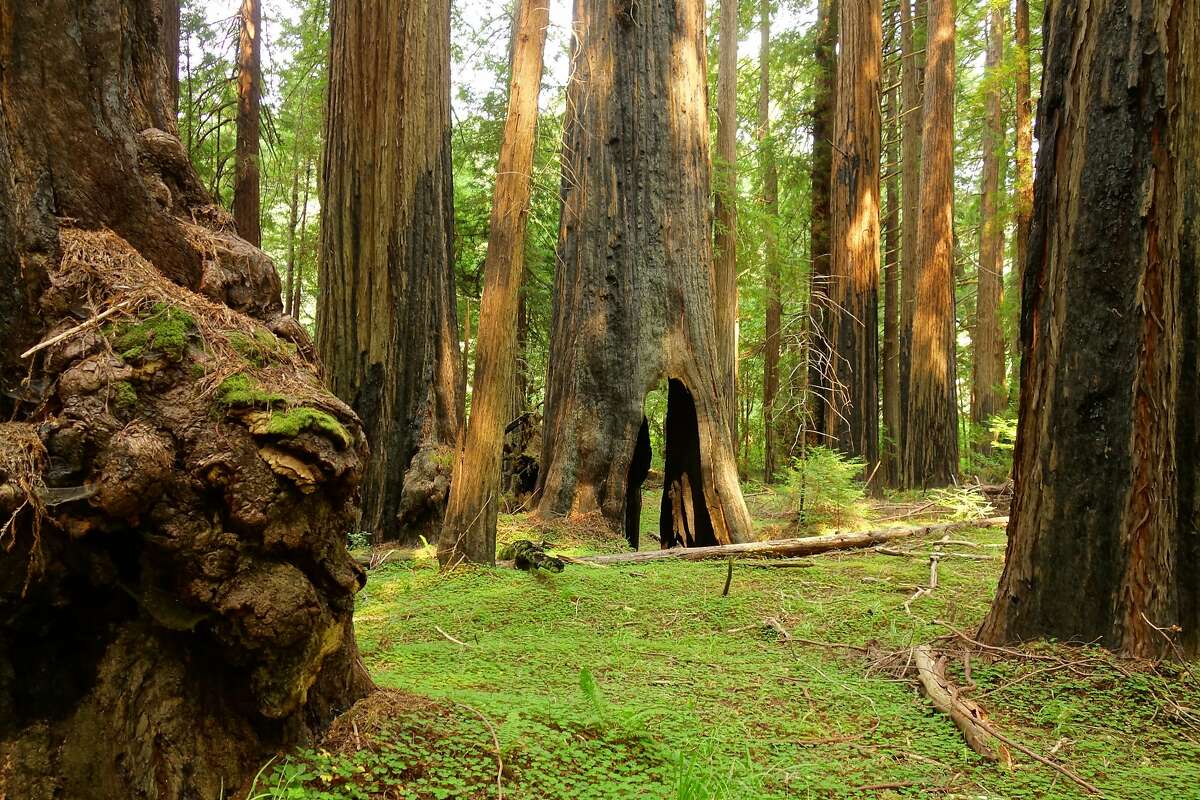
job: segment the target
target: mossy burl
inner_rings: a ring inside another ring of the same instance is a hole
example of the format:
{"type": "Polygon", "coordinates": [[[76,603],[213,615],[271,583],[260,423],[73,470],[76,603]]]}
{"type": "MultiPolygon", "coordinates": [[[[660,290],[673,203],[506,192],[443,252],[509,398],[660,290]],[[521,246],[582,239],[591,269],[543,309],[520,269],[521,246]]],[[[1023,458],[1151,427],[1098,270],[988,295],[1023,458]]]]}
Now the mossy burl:
{"type": "Polygon", "coordinates": [[[192,338],[196,331],[196,323],[192,316],[179,308],[163,303],[155,303],[149,314],[135,322],[116,326],[112,330],[114,350],[126,361],[141,361],[153,354],[160,354],[173,363],[182,361],[192,338]]]}
{"type": "Polygon", "coordinates": [[[229,333],[228,338],[230,346],[249,363],[261,367],[280,361],[295,354],[296,349],[295,345],[281,340],[270,332],[262,328],[256,328],[252,335],[236,331],[229,333]]]}
{"type": "Polygon", "coordinates": [[[284,437],[294,437],[305,431],[323,434],[345,447],[351,446],[352,439],[345,426],[329,413],[308,406],[292,405],[294,399],[280,393],[268,391],[249,376],[242,373],[235,373],[221,382],[217,389],[217,402],[226,409],[235,408],[260,407],[271,409],[271,414],[265,429],[266,434],[284,437]]]}

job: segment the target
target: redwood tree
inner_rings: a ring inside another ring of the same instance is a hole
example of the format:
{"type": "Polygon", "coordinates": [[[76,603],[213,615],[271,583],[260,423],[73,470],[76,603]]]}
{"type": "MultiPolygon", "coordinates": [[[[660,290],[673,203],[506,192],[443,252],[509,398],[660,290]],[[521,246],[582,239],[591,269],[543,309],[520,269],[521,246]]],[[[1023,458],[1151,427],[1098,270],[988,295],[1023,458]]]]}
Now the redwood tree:
{"type": "Polygon", "coordinates": [[[491,564],[495,561],[497,517],[505,427],[511,416],[517,349],[517,321],[524,270],[524,250],[529,209],[538,102],[549,10],[546,0],[524,0],[519,7],[513,39],[509,107],[499,155],[481,302],[471,409],[464,444],[455,462],[446,514],[439,544],[439,559],[444,566],[466,561],[491,564]]]}
{"type": "MultiPolygon", "coordinates": [[[[1032,215],[1033,195],[1032,143],[1033,137],[1030,65],[1030,29],[1028,0],[1016,0],[1014,20],[1016,52],[1015,65],[1015,180],[1014,283],[1019,293],[1028,256],[1028,241],[1032,215]]],[[[1019,381],[1019,342],[1014,347],[1012,386],[1016,386],[1019,381]]]]}
{"type": "Polygon", "coordinates": [[[461,424],[462,400],[452,264],[452,195],[450,151],[449,0],[333,0],[332,39],[324,155],[317,341],[333,391],[356,410],[366,428],[373,455],[364,476],[362,525],[376,540],[434,538],[440,529],[449,483],[449,449],[456,443],[461,424]]]}
{"type": "Polygon", "coordinates": [[[662,545],[741,541],[750,537],[750,520],[741,493],[725,409],[727,387],[721,376],[714,322],[704,7],[700,0],[650,0],[614,6],[605,0],[576,0],[573,69],[564,139],[563,202],[551,330],[539,507],[542,514],[598,513],[637,542],[636,508],[651,454],[643,408],[646,393],[668,380],[663,510],[660,520],[662,545]]]}
{"type": "MultiPolygon", "coordinates": [[[[900,407],[900,293],[900,171],[899,166],[900,114],[897,82],[900,72],[900,65],[897,59],[888,71],[887,82],[890,88],[886,95],[887,123],[884,138],[887,142],[883,159],[887,175],[884,181],[886,188],[886,213],[881,222],[883,233],[884,289],[885,293],[883,330],[884,334],[881,363],[882,379],[882,415],[886,438],[886,446],[881,456],[883,482],[890,486],[898,486],[900,479],[898,432],[901,418],[900,407]]],[[[889,23],[890,42],[895,43],[897,26],[893,15],[889,23]]]]}
{"type": "Polygon", "coordinates": [[[227,213],[213,204],[176,137],[156,0],[45,0],[5,5],[0,33],[4,125],[0,149],[0,443],[0,797],[173,800],[233,795],[274,752],[312,742],[326,723],[370,687],[357,657],[351,620],[353,596],[366,578],[345,550],[365,445],[353,413],[321,387],[306,335],[281,309],[279,279],[269,258],[237,236],[227,213]],[[321,422],[288,431],[271,426],[280,417],[321,422]],[[260,343],[264,359],[254,364],[242,357],[247,341],[260,343]]]}
{"type": "Polygon", "coordinates": [[[992,643],[1048,636],[1074,642],[1094,642],[1142,658],[1171,653],[1173,642],[1189,657],[1200,653],[1200,596],[1196,457],[1200,382],[1197,318],[1200,294],[1200,11],[1194,3],[1154,0],[1136,9],[1118,0],[1089,3],[1061,2],[1047,8],[1044,82],[1038,121],[1040,147],[1021,327],[1023,354],[1014,495],[1005,568],[981,636],[992,643]]]}
{"type": "Polygon", "coordinates": [[[953,253],[953,183],[955,67],[955,0],[928,0],[929,11],[923,111],[920,205],[918,232],[916,292],[913,314],[905,452],[905,482],[912,487],[947,486],[957,473],[958,452],[954,348],[955,313],[953,253]]]}
{"type": "Polygon", "coordinates": [[[900,403],[897,435],[902,471],[907,451],[907,428],[909,413],[909,377],[911,362],[913,321],[916,298],[918,266],[918,221],[920,213],[922,105],[924,24],[922,3],[917,2],[915,14],[910,0],[899,0],[902,66],[901,71],[901,204],[903,209],[901,227],[900,351],[899,356],[900,403]]]}
{"type": "Polygon", "coordinates": [[[770,128],[770,0],[760,0],[760,27],[758,117],[758,141],[762,178],[761,199],[763,210],[764,235],[763,252],[766,277],[766,305],[764,343],[763,420],[764,482],[772,483],[778,464],[778,440],[777,404],[780,385],[781,319],[781,269],[778,244],[778,172],[775,154],[775,145],[770,128]]]}
{"type": "Polygon", "coordinates": [[[731,441],[737,441],[738,324],[737,247],[737,67],[738,0],[721,0],[719,31],[717,155],[714,161],[715,197],[715,308],[718,355],[726,384],[731,441]]]}
{"type": "Polygon", "coordinates": [[[235,159],[235,178],[232,210],[240,236],[255,246],[261,246],[260,169],[260,110],[262,85],[261,70],[261,0],[242,0],[239,33],[237,95],[238,99],[235,159]]]}
{"type": "Polygon", "coordinates": [[[837,73],[838,82],[832,158],[832,228],[831,297],[834,307],[833,369],[843,391],[830,404],[826,429],[834,434],[839,451],[865,459],[868,473],[872,473],[878,461],[878,393],[879,389],[878,302],[880,263],[880,180],[882,28],[880,0],[842,0],[839,26],[841,47],[837,73]]]}
{"type": "Polygon", "coordinates": [[[1002,161],[1006,153],[1005,123],[1001,97],[1003,88],[1001,74],[1004,45],[1004,9],[994,4],[988,16],[988,44],[986,58],[986,117],[982,139],[983,159],[979,261],[977,275],[976,316],[972,337],[974,355],[972,376],[971,421],[982,425],[1005,408],[1005,347],[1000,312],[1003,297],[1004,219],[1000,206],[1002,161]]]}

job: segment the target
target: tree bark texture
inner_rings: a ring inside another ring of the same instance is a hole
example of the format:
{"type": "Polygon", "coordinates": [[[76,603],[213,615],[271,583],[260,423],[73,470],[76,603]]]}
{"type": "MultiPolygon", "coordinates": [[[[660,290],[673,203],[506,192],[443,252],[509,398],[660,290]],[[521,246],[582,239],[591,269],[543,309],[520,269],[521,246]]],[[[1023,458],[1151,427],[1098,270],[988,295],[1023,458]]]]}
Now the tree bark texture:
{"type": "MultiPolygon", "coordinates": [[[[543,515],[599,513],[615,527],[623,526],[628,504],[640,501],[640,464],[649,464],[649,436],[638,446],[646,393],[669,379],[664,496],[675,494],[683,510],[691,505],[695,544],[743,541],[750,537],[750,520],[740,489],[734,453],[725,416],[727,386],[721,377],[713,307],[714,278],[709,200],[708,132],[704,8],[698,0],[647,0],[637,3],[575,0],[573,76],[568,88],[568,117],[564,139],[563,204],[551,330],[539,508],[543,515]]],[[[688,533],[669,525],[664,547],[686,540],[688,533]]]]}
{"type": "Polygon", "coordinates": [[[1002,104],[1002,74],[1005,29],[1003,8],[993,5],[988,16],[988,41],[985,79],[988,83],[986,102],[986,118],[982,138],[983,157],[979,262],[977,277],[976,316],[972,339],[974,357],[971,405],[971,422],[984,425],[990,417],[1002,412],[1007,404],[1005,386],[1006,380],[1004,335],[1000,313],[1003,296],[1004,232],[1005,222],[1001,209],[1002,160],[1006,157],[1006,129],[1002,104]]]}
{"type": "MultiPolygon", "coordinates": [[[[886,215],[883,219],[884,286],[885,290],[882,363],[883,382],[882,391],[882,412],[885,437],[882,458],[882,482],[889,486],[899,486],[900,474],[898,431],[901,417],[900,406],[900,223],[901,219],[899,153],[900,127],[900,96],[896,85],[900,76],[900,65],[897,60],[888,72],[887,83],[891,87],[886,96],[888,120],[884,137],[888,144],[885,150],[884,161],[887,165],[886,190],[886,215]]],[[[892,31],[896,28],[893,16],[892,31]]]]}
{"type": "Polygon", "coordinates": [[[921,4],[917,3],[916,15],[909,0],[900,0],[902,73],[901,80],[901,145],[902,199],[900,335],[900,416],[896,434],[902,463],[907,457],[907,430],[909,411],[912,334],[919,268],[918,247],[918,223],[920,212],[923,88],[924,21],[921,4]]]}
{"type": "Polygon", "coordinates": [[[737,189],[737,70],[738,0],[721,0],[720,7],[717,106],[718,112],[717,135],[717,157],[714,164],[715,190],[715,310],[719,360],[727,387],[728,415],[731,441],[737,441],[738,338],[737,189]]]}
{"type": "MultiPolygon", "coordinates": [[[[1016,52],[1015,97],[1015,179],[1014,284],[1019,293],[1023,282],[1022,278],[1029,256],[1028,245],[1033,203],[1033,109],[1031,96],[1029,0],[1016,0],[1014,21],[1016,52]]],[[[1018,340],[1013,346],[1013,380],[1014,393],[1019,383],[1019,360],[1020,344],[1018,340]]]]}
{"type": "Polygon", "coordinates": [[[499,155],[480,310],[471,411],[463,444],[454,466],[446,515],[439,543],[439,559],[445,567],[464,562],[495,564],[496,531],[505,425],[510,421],[517,351],[517,321],[524,270],[524,251],[529,211],[537,113],[549,9],[545,0],[523,0],[519,8],[514,39],[508,112],[499,155]]]}
{"type": "Polygon", "coordinates": [[[1022,373],[1014,493],[1005,570],[981,635],[991,642],[1052,636],[1065,641],[1093,642],[1137,657],[1171,654],[1173,641],[1188,657],[1200,653],[1200,584],[1196,580],[1198,542],[1195,463],[1198,407],[1197,308],[1200,303],[1200,9],[1184,0],[1157,0],[1140,6],[1119,0],[1083,3],[1071,1],[1050,5],[1046,17],[1045,76],[1038,120],[1039,143],[1033,220],[1022,307],[1022,373]]]}
{"type": "Polygon", "coordinates": [[[236,236],[230,216],[213,204],[169,126],[173,114],[156,0],[45,1],[7,4],[0,14],[0,117],[0,419],[0,670],[0,796],[33,800],[130,798],[137,800],[213,797],[235,792],[273,752],[312,741],[326,723],[370,688],[358,661],[351,620],[354,595],[365,578],[346,552],[344,534],[353,521],[364,442],[352,411],[322,389],[306,335],[281,309],[279,279],[268,257],[236,236]],[[226,378],[261,387],[258,403],[230,397],[226,378]],[[253,364],[241,354],[251,340],[273,355],[253,364]],[[322,424],[278,428],[281,416],[322,424]]]}
{"type": "Polygon", "coordinates": [[[376,539],[416,540],[420,534],[432,541],[440,532],[462,415],[462,392],[453,272],[449,84],[449,1],[375,0],[366,3],[337,0],[332,5],[332,44],[324,159],[317,340],[333,391],[357,411],[366,429],[373,453],[364,478],[362,525],[376,539]]]}
{"type": "Polygon", "coordinates": [[[834,436],[839,451],[866,460],[868,474],[873,473],[878,462],[879,388],[878,305],[880,262],[880,194],[882,33],[880,0],[841,0],[839,25],[841,48],[837,72],[838,83],[832,158],[832,225],[831,298],[834,308],[833,364],[840,392],[830,404],[827,428],[834,436]]]}
{"type": "Polygon", "coordinates": [[[763,207],[764,231],[763,251],[766,281],[766,299],[763,394],[764,482],[769,484],[774,480],[779,454],[777,410],[780,383],[781,321],[781,268],[778,247],[778,172],[775,153],[775,145],[770,128],[770,0],[760,0],[760,26],[758,118],[758,142],[762,176],[761,198],[763,207]]]}
{"type": "MultiPolygon", "coordinates": [[[[161,30],[162,49],[166,63],[168,87],[170,91],[172,102],[171,111],[174,112],[178,109],[181,23],[181,0],[161,0],[161,11],[162,15],[161,30]]],[[[170,128],[173,133],[175,128],[170,128]]]]}
{"type": "Polygon", "coordinates": [[[817,72],[813,89],[812,126],[813,145],[811,175],[809,334],[809,417],[816,433],[822,438],[831,432],[826,430],[827,408],[833,395],[832,330],[833,311],[830,304],[831,225],[830,220],[833,121],[837,97],[837,52],[839,0],[820,0],[818,4],[817,31],[814,47],[814,56],[817,72]]]}
{"type": "Polygon", "coordinates": [[[929,0],[929,12],[923,114],[920,205],[916,291],[912,333],[905,463],[906,485],[925,488],[950,485],[956,475],[958,458],[956,381],[954,355],[955,308],[954,283],[953,183],[955,68],[955,0],[929,0]]]}
{"type": "Polygon", "coordinates": [[[236,134],[235,179],[232,209],[239,235],[256,247],[261,246],[260,149],[260,109],[262,88],[261,65],[261,0],[241,0],[238,60],[238,109],[236,134]]]}

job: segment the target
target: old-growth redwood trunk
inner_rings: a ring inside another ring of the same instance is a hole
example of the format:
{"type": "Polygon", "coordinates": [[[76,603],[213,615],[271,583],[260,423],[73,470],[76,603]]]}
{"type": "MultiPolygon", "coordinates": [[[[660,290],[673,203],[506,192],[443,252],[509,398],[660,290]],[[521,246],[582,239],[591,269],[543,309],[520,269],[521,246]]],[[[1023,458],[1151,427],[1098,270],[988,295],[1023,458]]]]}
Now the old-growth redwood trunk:
{"type": "Polygon", "coordinates": [[[900,338],[900,415],[896,434],[902,466],[907,456],[907,428],[909,413],[909,379],[911,362],[913,321],[916,298],[918,267],[918,220],[920,215],[922,99],[924,28],[923,9],[918,1],[916,16],[909,0],[899,0],[901,25],[900,30],[902,62],[901,91],[901,169],[902,192],[900,338]]]}
{"type": "MultiPolygon", "coordinates": [[[[882,218],[884,267],[884,339],[882,351],[882,413],[886,445],[881,455],[883,484],[896,487],[900,482],[900,468],[897,436],[901,417],[900,406],[899,308],[900,302],[900,170],[898,166],[900,130],[899,110],[900,98],[897,83],[900,76],[900,65],[897,59],[888,71],[886,81],[890,88],[886,95],[887,123],[884,138],[888,143],[884,151],[884,162],[886,166],[886,215],[882,218]]],[[[893,15],[889,22],[889,39],[894,50],[897,26],[893,15]]]]}
{"type": "Polygon", "coordinates": [[[810,269],[808,377],[809,391],[808,417],[819,437],[829,433],[826,429],[827,407],[833,392],[831,351],[833,314],[829,303],[830,293],[831,228],[830,219],[833,120],[836,103],[836,77],[839,0],[819,0],[814,55],[817,72],[813,90],[812,125],[813,146],[810,179],[811,214],[810,223],[810,269]]]}
{"type": "MultiPolygon", "coordinates": [[[[1014,21],[1016,50],[1015,69],[1015,179],[1014,284],[1019,294],[1022,285],[1025,266],[1029,256],[1028,245],[1033,203],[1033,155],[1032,151],[1033,131],[1033,112],[1031,94],[1029,0],[1016,0],[1014,21]]],[[[1015,388],[1019,382],[1019,341],[1013,345],[1013,376],[1011,383],[1015,388]]]]}
{"type": "Polygon", "coordinates": [[[498,163],[481,302],[471,409],[464,445],[455,462],[447,508],[439,545],[439,560],[445,567],[462,562],[495,563],[497,516],[505,426],[510,421],[517,345],[517,321],[524,270],[524,250],[529,209],[538,102],[549,10],[545,0],[522,0],[518,13],[514,37],[508,111],[498,163]]]}
{"type": "Polygon", "coordinates": [[[953,131],[955,82],[955,0],[929,0],[929,12],[923,114],[920,205],[916,295],[913,316],[904,481],[913,488],[950,485],[957,471],[958,452],[954,346],[955,312],[953,254],[953,131]]]}
{"type": "Polygon", "coordinates": [[[737,71],[738,0],[721,0],[719,29],[717,154],[714,160],[715,198],[715,309],[718,356],[724,380],[728,388],[726,412],[729,420],[731,442],[737,442],[738,326],[737,243],[737,71]]]}
{"type": "Polygon", "coordinates": [[[1002,77],[1000,72],[1004,55],[1004,9],[993,4],[988,16],[988,44],[986,58],[986,80],[990,82],[987,91],[985,124],[982,139],[983,158],[979,263],[977,277],[976,318],[971,340],[974,353],[972,378],[971,421],[983,425],[991,417],[1001,412],[1006,405],[1004,336],[1000,314],[1003,293],[1004,229],[1005,221],[1000,209],[1002,162],[1006,153],[1006,129],[1002,105],[1002,77]]]}
{"type": "Polygon", "coordinates": [[[273,752],[306,742],[370,686],[358,663],[351,621],[353,598],[364,577],[345,551],[365,448],[354,414],[320,386],[305,335],[281,309],[278,278],[268,257],[236,236],[230,216],[212,203],[170,128],[172,109],[155,0],[44,1],[5,4],[0,34],[3,129],[0,146],[0,414],[0,511],[4,527],[0,558],[0,796],[33,800],[169,800],[231,796],[273,752]],[[103,312],[105,321],[78,328],[103,312]]]}
{"type": "Polygon", "coordinates": [[[1077,642],[1094,642],[1135,656],[1152,657],[1171,653],[1170,636],[1189,655],[1200,653],[1200,585],[1197,581],[1196,451],[1198,402],[1197,319],[1200,287],[1200,12],[1194,3],[1164,0],[1142,4],[1139,14],[1120,0],[1104,0],[1086,5],[1068,2],[1051,5],[1046,17],[1045,75],[1038,124],[1040,146],[1022,318],[1023,359],[1013,505],[1005,570],[981,635],[989,641],[1011,641],[1046,636],[1077,642]]]}
{"type": "Polygon", "coordinates": [[[699,0],[652,0],[615,6],[603,0],[575,0],[576,45],[564,145],[562,225],[551,334],[539,507],[542,514],[599,513],[614,526],[624,525],[626,509],[640,502],[640,480],[649,461],[649,437],[640,437],[645,395],[668,379],[663,545],[743,541],[750,537],[750,520],[741,494],[729,429],[722,411],[726,404],[715,335],[710,215],[708,209],[708,133],[704,7],[699,0]],[[687,532],[676,526],[671,497],[677,500],[687,532]]]}
{"type": "Polygon", "coordinates": [[[881,85],[882,39],[880,0],[841,0],[840,29],[841,48],[837,72],[838,82],[832,157],[832,247],[831,288],[834,307],[834,368],[845,402],[833,401],[829,407],[827,429],[834,434],[837,447],[843,453],[865,459],[868,476],[874,472],[878,461],[878,394],[879,388],[878,309],[880,221],[881,85]]]}
{"type": "Polygon", "coordinates": [[[764,482],[769,484],[774,480],[778,458],[777,403],[780,385],[779,369],[781,346],[781,279],[778,246],[778,173],[775,155],[775,146],[770,127],[770,0],[760,0],[760,18],[759,81],[757,132],[762,178],[761,199],[763,208],[764,232],[763,252],[766,280],[766,304],[764,346],[763,410],[764,462],[764,482]]]}
{"type": "Polygon", "coordinates": [[[238,98],[235,159],[235,178],[232,209],[239,235],[255,246],[261,246],[260,171],[259,155],[260,151],[260,106],[262,89],[261,66],[261,0],[242,0],[240,15],[237,94],[238,98]]]}
{"type": "Polygon", "coordinates": [[[332,42],[324,158],[317,342],[333,391],[354,408],[363,421],[373,453],[363,483],[362,527],[378,540],[435,538],[441,526],[452,461],[449,454],[458,439],[462,411],[458,343],[451,254],[452,198],[449,115],[449,0],[371,0],[367,2],[333,1],[332,42]]]}

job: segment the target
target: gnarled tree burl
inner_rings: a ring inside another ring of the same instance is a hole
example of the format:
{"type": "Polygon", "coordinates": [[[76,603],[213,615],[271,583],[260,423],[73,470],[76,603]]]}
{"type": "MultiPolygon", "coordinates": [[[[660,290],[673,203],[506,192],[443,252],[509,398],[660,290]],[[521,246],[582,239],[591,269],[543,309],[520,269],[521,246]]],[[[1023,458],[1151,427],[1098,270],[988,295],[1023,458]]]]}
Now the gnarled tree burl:
{"type": "Polygon", "coordinates": [[[47,0],[5,4],[0,11],[0,417],[0,507],[0,798],[212,798],[233,793],[274,748],[304,741],[370,687],[357,659],[350,612],[363,576],[344,551],[365,447],[354,413],[320,387],[302,330],[281,312],[278,278],[268,258],[235,235],[230,216],[211,205],[175,135],[165,62],[159,47],[158,0],[47,0]]]}
{"type": "Polygon", "coordinates": [[[727,375],[718,358],[713,306],[714,276],[711,235],[704,5],[698,0],[576,0],[574,50],[563,158],[563,206],[554,299],[545,418],[540,512],[554,514],[598,512],[636,542],[636,515],[625,512],[640,502],[640,483],[649,459],[649,436],[640,436],[645,395],[669,379],[664,500],[660,524],[663,545],[741,542],[750,536],[750,520],[740,491],[726,409],[727,375]]]}

